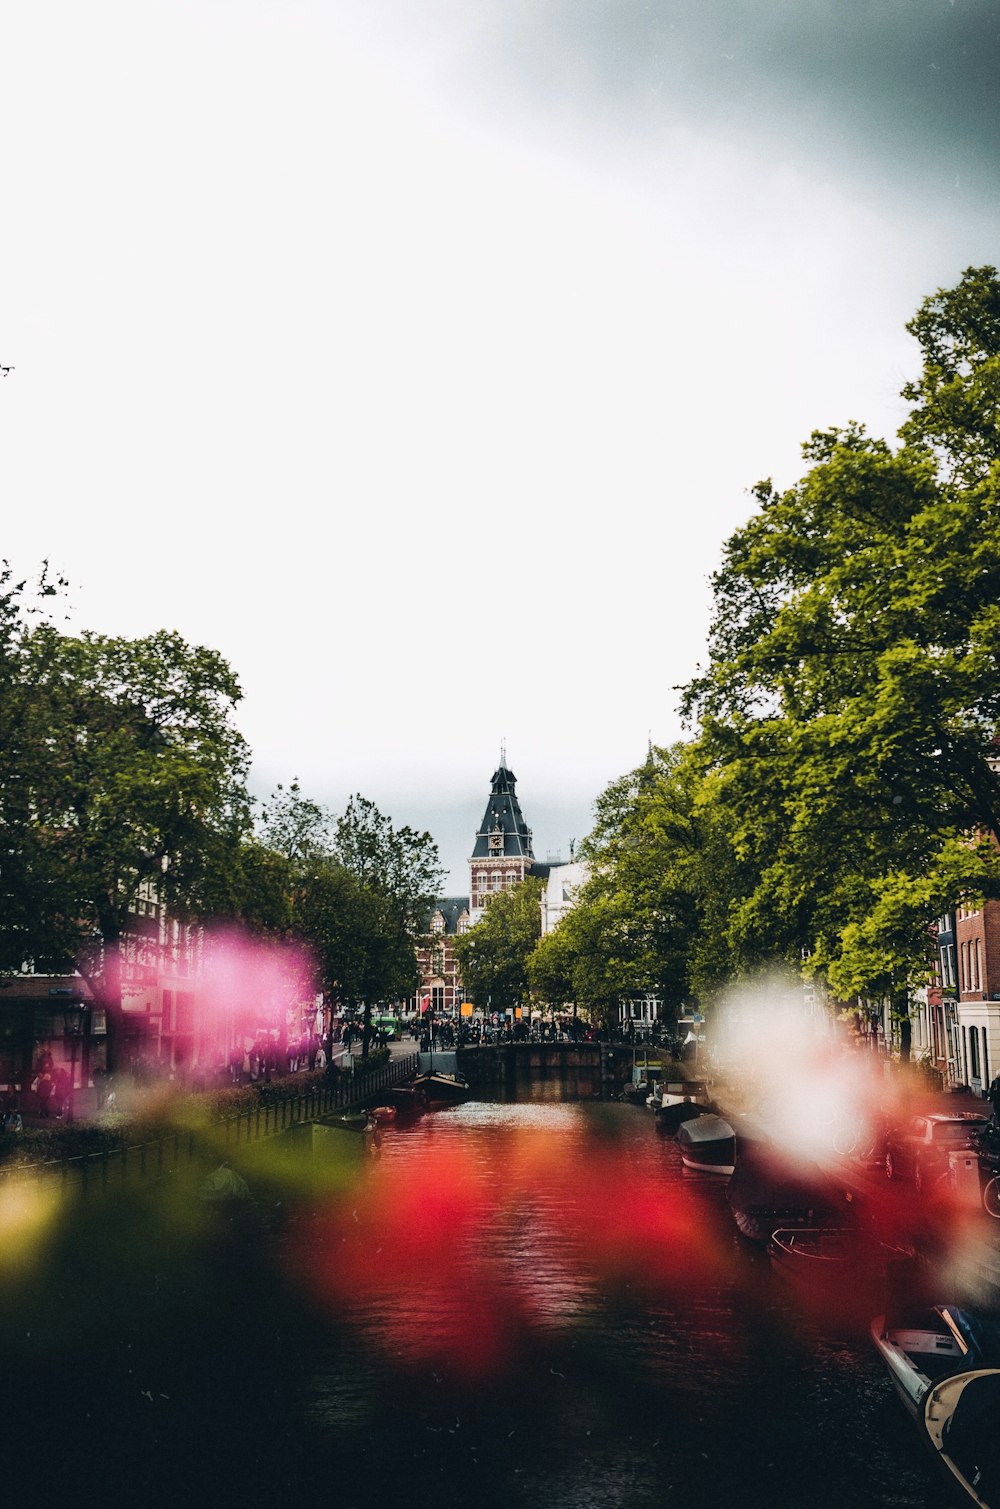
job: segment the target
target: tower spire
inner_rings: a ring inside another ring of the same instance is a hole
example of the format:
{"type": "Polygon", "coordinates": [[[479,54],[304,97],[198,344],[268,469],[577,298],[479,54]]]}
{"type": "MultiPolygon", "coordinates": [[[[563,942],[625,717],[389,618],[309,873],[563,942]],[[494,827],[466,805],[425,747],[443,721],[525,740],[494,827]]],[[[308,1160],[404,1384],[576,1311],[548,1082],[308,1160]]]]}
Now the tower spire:
{"type": "Polygon", "coordinates": [[[500,766],[504,768],[506,767],[506,742],[504,737],[502,736],[500,750],[500,766]]]}

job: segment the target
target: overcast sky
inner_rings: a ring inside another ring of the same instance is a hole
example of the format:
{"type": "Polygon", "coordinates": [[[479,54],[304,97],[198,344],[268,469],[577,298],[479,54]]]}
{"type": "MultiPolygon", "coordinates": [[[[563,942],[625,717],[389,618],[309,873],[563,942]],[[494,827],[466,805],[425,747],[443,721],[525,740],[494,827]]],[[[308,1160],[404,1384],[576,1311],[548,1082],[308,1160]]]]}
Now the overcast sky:
{"type": "Polygon", "coordinates": [[[791,484],[810,430],[855,419],[891,436],[916,348],[902,327],[926,294],[957,281],[965,266],[1000,262],[1000,3],[985,0],[195,0],[10,0],[0,15],[0,365],[0,552],[25,572],[46,556],[71,578],[78,625],[133,636],[165,626],[223,651],[243,681],[239,722],[254,751],[257,791],[298,775],[307,793],[337,809],[357,790],[394,818],[433,831],[457,894],[503,738],[539,859],[586,833],[595,796],[657,743],[680,737],[676,691],[703,659],[711,573],[760,476],[791,484]]]}

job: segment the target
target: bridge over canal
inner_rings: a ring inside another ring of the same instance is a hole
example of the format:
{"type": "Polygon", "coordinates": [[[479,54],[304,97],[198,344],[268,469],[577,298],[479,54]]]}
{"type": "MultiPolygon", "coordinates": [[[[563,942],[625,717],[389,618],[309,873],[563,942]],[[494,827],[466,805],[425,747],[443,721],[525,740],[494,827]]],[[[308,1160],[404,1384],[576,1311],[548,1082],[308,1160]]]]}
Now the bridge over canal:
{"type": "Polygon", "coordinates": [[[467,1078],[473,1092],[515,1094],[519,1088],[543,1081],[561,1089],[568,1098],[595,1098],[616,1094],[631,1077],[632,1051],[624,1046],[604,1043],[557,1042],[516,1042],[460,1047],[455,1054],[457,1071],[467,1078]]]}

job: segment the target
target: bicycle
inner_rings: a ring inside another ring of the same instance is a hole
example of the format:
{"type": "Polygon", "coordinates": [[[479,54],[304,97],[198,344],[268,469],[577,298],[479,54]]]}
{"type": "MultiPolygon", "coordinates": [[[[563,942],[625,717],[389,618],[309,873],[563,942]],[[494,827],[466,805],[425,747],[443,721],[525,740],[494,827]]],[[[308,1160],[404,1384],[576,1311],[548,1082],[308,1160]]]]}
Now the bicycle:
{"type": "Polygon", "coordinates": [[[982,1186],[981,1193],[983,1206],[987,1214],[995,1220],[1000,1220],[1000,1128],[991,1124],[975,1137],[975,1143],[981,1171],[990,1175],[982,1186]]]}

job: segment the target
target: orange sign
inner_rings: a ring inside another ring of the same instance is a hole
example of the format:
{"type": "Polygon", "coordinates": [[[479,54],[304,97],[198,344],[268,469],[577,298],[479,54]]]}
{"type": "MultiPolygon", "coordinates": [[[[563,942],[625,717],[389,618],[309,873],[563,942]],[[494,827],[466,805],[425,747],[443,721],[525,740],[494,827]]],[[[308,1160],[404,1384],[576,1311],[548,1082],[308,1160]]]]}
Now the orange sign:
{"type": "Polygon", "coordinates": [[[463,1017],[472,1017],[474,1010],[474,1005],[470,1002],[462,1002],[460,1005],[460,1015],[463,1017]]]}

